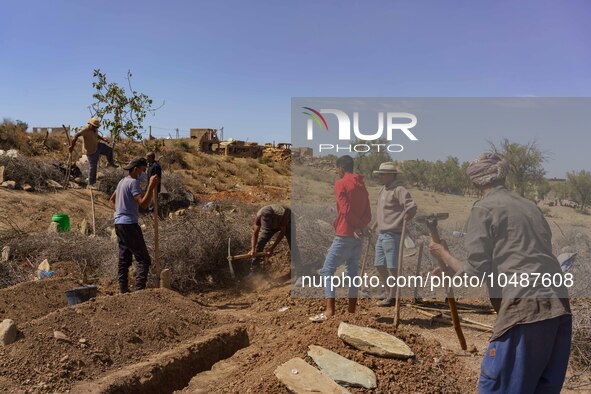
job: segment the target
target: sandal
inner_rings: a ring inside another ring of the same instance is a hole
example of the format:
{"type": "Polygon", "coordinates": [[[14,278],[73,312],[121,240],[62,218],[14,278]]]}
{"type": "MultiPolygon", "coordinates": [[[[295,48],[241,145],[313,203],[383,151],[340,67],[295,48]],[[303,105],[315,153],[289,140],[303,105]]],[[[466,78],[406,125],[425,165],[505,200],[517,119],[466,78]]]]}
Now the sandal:
{"type": "Polygon", "coordinates": [[[309,317],[309,319],[310,321],[318,323],[323,322],[327,320],[327,317],[324,311],[321,313],[314,316],[309,317]]]}

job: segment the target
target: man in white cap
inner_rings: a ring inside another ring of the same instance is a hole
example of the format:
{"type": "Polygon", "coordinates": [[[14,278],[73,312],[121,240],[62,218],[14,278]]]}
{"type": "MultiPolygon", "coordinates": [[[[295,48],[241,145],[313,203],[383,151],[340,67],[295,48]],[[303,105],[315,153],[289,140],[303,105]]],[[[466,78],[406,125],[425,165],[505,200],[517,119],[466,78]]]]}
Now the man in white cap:
{"type": "MultiPolygon", "coordinates": [[[[417,211],[417,206],[407,189],[396,181],[398,173],[395,162],[385,162],[380,165],[379,169],[374,172],[383,186],[378,195],[376,228],[378,235],[375,247],[375,258],[374,263],[383,285],[387,286],[387,277],[396,278],[399,250],[401,242],[401,233],[404,220],[409,221],[414,217],[417,211]]],[[[395,302],[395,286],[387,287],[387,294],[384,299],[378,302],[378,306],[392,306],[395,302]]]]}
{"type": "MultiPolygon", "coordinates": [[[[448,273],[486,278],[491,303],[497,315],[489,345],[482,362],[478,388],[478,393],[560,393],[567,369],[572,335],[572,319],[568,297],[559,263],[552,253],[551,230],[540,209],[532,202],[506,189],[505,180],[509,171],[509,163],[490,151],[478,156],[468,167],[467,174],[472,182],[483,194],[483,198],[475,203],[470,213],[465,240],[467,259],[465,263],[450,254],[445,244],[430,243],[430,252],[446,265],[448,273]],[[562,278],[558,284],[556,278],[562,278]]],[[[433,273],[441,274],[437,268],[433,273]]]]}
{"type": "Polygon", "coordinates": [[[79,137],[83,137],[84,148],[89,164],[89,185],[94,185],[96,182],[96,176],[99,159],[101,154],[106,157],[110,166],[117,167],[113,159],[113,149],[106,144],[98,142],[101,140],[107,143],[110,141],[97,133],[100,126],[100,121],[94,117],[89,119],[87,125],[80,130],[72,139],[69,149],[70,153],[73,152],[74,148],[79,137]]]}

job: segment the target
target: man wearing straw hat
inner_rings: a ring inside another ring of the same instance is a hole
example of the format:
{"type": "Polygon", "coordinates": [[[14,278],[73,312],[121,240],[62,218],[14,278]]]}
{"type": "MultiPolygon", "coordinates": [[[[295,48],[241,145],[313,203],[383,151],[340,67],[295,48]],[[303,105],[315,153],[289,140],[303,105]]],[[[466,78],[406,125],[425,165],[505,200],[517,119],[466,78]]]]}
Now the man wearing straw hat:
{"type": "MultiPolygon", "coordinates": [[[[394,162],[383,162],[378,169],[372,173],[378,175],[379,181],[383,186],[378,195],[377,212],[377,219],[374,226],[378,232],[378,236],[375,247],[375,258],[374,263],[383,285],[386,286],[387,276],[396,278],[399,249],[401,244],[401,233],[404,220],[409,221],[414,217],[417,211],[417,206],[406,188],[396,182],[398,172],[394,162]]],[[[378,306],[392,306],[395,302],[395,287],[389,287],[384,299],[378,302],[378,306]]]]}
{"type": "Polygon", "coordinates": [[[94,117],[89,119],[87,125],[80,130],[72,139],[69,149],[70,153],[73,152],[75,146],[78,138],[83,137],[84,148],[89,164],[89,185],[94,185],[96,182],[96,178],[98,163],[101,155],[103,155],[107,158],[109,166],[117,167],[117,165],[113,159],[113,150],[111,147],[104,143],[99,142],[99,140],[108,143],[109,141],[98,133],[98,129],[100,126],[100,120],[94,117]]]}

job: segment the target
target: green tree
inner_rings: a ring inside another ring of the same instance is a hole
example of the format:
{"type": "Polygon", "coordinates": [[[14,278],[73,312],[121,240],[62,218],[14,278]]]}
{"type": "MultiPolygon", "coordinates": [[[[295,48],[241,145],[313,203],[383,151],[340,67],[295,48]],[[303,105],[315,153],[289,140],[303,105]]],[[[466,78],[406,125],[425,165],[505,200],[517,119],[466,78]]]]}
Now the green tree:
{"type": "Polygon", "coordinates": [[[578,172],[574,171],[570,172],[567,172],[567,184],[572,196],[575,201],[581,205],[582,212],[591,200],[591,172],[583,170],[578,172]]]}
{"type": "Polygon", "coordinates": [[[535,141],[531,141],[524,145],[517,143],[512,143],[504,137],[501,141],[498,147],[493,143],[489,141],[491,148],[502,157],[509,162],[510,169],[507,180],[508,186],[524,197],[532,192],[536,186],[544,180],[545,171],[542,165],[547,159],[547,154],[540,149],[535,141]]]}
{"type": "MultiPolygon", "coordinates": [[[[373,176],[373,171],[378,169],[381,163],[392,161],[391,157],[383,146],[379,149],[373,147],[369,152],[359,152],[355,158],[355,168],[356,172],[370,178],[373,176]]],[[[367,144],[371,146],[371,144],[389,144],[388,140],[383,138],[373,141],[367,141],[359,140],[352,142],[352,145],[361,144],[367,144]]]]}
{"type": "Polygon", "coordinates": [[[93,97],[95,101],[89,107],[92,116],[98,117],[104,129],[109,130],[113,144],[120,139],[122,135],[133,139],[141,139],[142,136],[140,131],[147,114],[154,114],[164,103],[158,108],[153,107],[153,100],[143,93],[140,93],[133,89],[131,82],[132,74],[129,70],[126,77],[129,88],[129,93],[115,82],[107,82],[106,74],[102,73],[99,69],[95,69],[93,76],[96,80],[91,84],[95,90],[93,97]]]}
{"type": "Polygon", "coordinates": [[[410,160],[402,162],[402,169],[404,177],[410,185],[414,185],[420,189],[426,189],[430,187],[429,176],[432,169],[433,163],[425,160],[410,160]]]}

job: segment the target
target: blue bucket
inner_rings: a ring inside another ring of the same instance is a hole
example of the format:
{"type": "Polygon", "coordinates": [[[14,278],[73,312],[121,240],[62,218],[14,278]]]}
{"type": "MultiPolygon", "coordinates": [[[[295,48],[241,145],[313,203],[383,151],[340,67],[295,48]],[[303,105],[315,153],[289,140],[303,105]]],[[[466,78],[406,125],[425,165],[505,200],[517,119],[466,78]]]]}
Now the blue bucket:
{"type": "Polygon", "coordinates": [[[96,297],[97,291],[97,287],[93,285],[89,285],[82,287],[76,288],[66,291],[65,294],[68,300],[68,305],[75,305],[89,300],[92,298],[96,297]]]}

